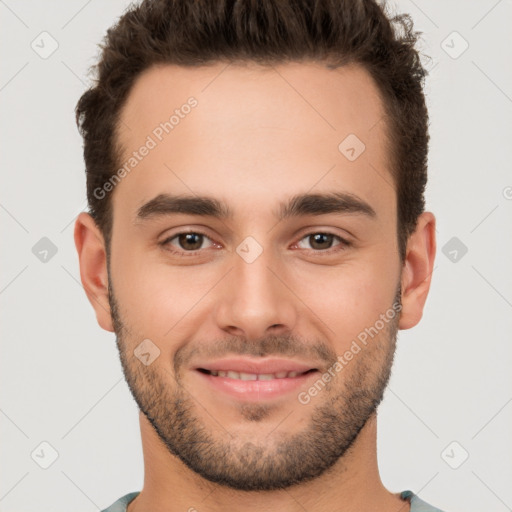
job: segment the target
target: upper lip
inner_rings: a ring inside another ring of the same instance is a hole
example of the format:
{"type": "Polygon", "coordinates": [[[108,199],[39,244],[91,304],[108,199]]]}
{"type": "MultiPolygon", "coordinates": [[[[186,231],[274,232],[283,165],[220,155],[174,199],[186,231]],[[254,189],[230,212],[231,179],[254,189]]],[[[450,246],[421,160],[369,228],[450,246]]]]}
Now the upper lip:
{"type": "Polygon", "coordinates": [[[317,370],[316,365],[291,360],[275,358],[259,360],[244,358],[224,358],[195,365],[195,369],[202,369],[210,371],[230,371],[257,374],[273,374],[281,372],[295,372],[302,373],[311,370],[317,370]]]}

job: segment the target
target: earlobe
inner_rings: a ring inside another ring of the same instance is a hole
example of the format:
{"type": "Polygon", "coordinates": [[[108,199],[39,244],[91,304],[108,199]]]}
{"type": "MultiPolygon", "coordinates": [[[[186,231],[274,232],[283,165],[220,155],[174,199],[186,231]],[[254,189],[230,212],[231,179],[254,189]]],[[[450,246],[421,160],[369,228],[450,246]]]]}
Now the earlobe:
{"type": "Polygon", "coordinates": [[[424,212],[419,216],[416,228],[409,238],[407,246],[401,281],[402,289],[402,309],[399,324],[399,329],[408,329],[415,326],[420,321],[430,287],[436,249],[435,226],[435,216],[430,212],[424,212]]]}
{"type": "Polygon", "coordinates": [[[79,214],[75,223],[74,236],[75,244],[78,254],[81,280],[85,291],[88,298],[95,311],[98,323],[102,328],[110,332],[114,332],[112,322],[108,297],[108,278],[105,243],[102,234],[91,215],[85,212],[79,214]]]}

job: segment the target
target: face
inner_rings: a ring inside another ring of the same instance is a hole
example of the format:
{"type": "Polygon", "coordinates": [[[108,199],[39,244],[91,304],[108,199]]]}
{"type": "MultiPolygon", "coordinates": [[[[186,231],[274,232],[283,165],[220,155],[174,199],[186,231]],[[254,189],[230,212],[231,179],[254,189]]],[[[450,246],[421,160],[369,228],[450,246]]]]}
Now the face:
{"type": "Polygon", "coordinates": [[[322,474],[344,455],[378,405],[390,375],[399,320],[402,265],[399,257],[396,228],[396,196],[387,160],[384,111],[377,89],[367,73],[357,66],[330,70],[318,64],[287,64],[273,68],[219,64],[192,69],[167,66],[149,69],[137,80],[122,111],[119,134],[126,172],[113,191],[113,227],[108,270],[109,304],[125,376],[138,405],[170,452],[204,478],[241,490],[265,490],[283,488],[322,474]]]}

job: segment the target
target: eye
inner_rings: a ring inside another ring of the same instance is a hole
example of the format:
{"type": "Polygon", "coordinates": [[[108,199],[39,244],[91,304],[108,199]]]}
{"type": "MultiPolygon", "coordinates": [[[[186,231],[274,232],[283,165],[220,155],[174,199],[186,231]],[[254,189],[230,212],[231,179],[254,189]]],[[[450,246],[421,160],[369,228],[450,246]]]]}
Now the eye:
{"type": "Polygon", "coordinates": [[[337,250],[342,250],[351,244],[339,236],[330,233],[320,232],[316,233],[311,233],[302,238],[296,245],[300,248],[311,249],[317,252],[322,251],[327,251],[331,252],[330,249],[340,246],[337,250]],[[305,239],[309,245],[309,247],[300,246],[305,239]],[[338,243],[334,244],[332,243],[338,240],[338,243]]]}
{"type": "MultiPolygon", "coordinates": [[[[172,253],[187,256],[192,256],[203,249],[211,247],[220,247],[205,234],[197,231],[190,231],[175,234],[167,238],[159,244],[172,253]]],[[[315,232],[304,236],[295,246],[301,249],[311,250],[317,253],[323,252],[328,253],[336,252],[344,249],[350,246],[349,242],[337,235],[325,232],[315,232]]]]}
{"type": "Polygon", "coordinates": [[[183,232],[174,235],[166,239],[159,244],[165,247],[171,246],[170,251],[178,253],[181,252],[194,252],[214,245],[212,241],[205,234],[198,232],[183,232]],[[208,240],[209,245],[204,246],[203,243],[208,240]]]}

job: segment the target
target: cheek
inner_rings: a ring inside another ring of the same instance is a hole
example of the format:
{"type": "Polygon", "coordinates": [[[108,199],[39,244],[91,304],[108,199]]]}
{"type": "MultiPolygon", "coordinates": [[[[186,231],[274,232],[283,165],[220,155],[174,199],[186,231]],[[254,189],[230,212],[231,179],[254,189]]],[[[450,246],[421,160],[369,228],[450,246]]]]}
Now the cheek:
{"type": "Polygon", "coordinates": [[[380,259],[370,257],[358,261],[354,260],[346,264],[331,268],[319,267],[314,272],[310,272],[307,279],[302,279],[297,295],[302,298],[304,302],[312,312],[310,318],[316,323],[315,317],[321,320],[319,326],[328,338],[333,340],[337,351],[342,350],[366,328],[374,325],[376,321],[392,307],[399,280],[399,271],[396,264],[384,265],[380,259]]]}
{"type": "Polygon", "coordinates": [[[194,307],[198,305],[211,288],[218,278],[214,271],[206,266],[174,267],[164,263],[160,257],[158,262],[151,256],[138,256],[133,251],[130,257],[119,257],[113,266],[114,287],[117,299],[122,309],[123,319],[136,335],[156,340],[161,340],[178,332],[180,327],[186,320],[187,315],[193,313],[194,307]]]}

